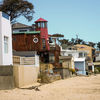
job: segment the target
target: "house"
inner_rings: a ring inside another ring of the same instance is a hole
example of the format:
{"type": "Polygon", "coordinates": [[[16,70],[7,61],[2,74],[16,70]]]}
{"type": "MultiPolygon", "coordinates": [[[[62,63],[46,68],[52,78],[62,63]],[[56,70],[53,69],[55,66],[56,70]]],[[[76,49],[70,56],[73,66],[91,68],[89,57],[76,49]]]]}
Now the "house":
{"type": "Polygon", "coordinates": [[[94,68],[100,68],[100,51],[96,51],[96,61],[92,63],[94,64],[94,68]]]}
{"type": "MultiPolygon", "coordinates": [[[[59,61],[60,49],[60,48],[55,42],[54,45],[50,46],[52,45],[48,42],[50,41],[49,38],[52,37],[48,35],[48,31],[47,24],[48,21],[42,18],[40,18],[36,21],[35,22],[35,30],[33,29],[35,31],[29,31],[31,30],[25,31],[15,31],[16,28],[19,28],[15,26],[13,29],[13,49],[16,51],[27,51],[25,52],[29,51],[27,52],[37,51],[37,53],[40,57],[41,61],[45,63],[51,63],[55,65],[56,66],[59,61]]],[[[25,28],[22,24],[21,29],[23,26],[23,30],[25,28]]]]}
{"type": "Polygon", "coordinates": [[[59,61],[62,65],[62,68],[74,69],[75,68],[74,65],[74,58],[70,56],[59,56],[59,61]]]}
{"type": "Polygon", "coordinates": [[[78,51],[82,50],[87,52],[87,59],[88,65],[88,69],[90,72],[94,72],[94,67],[93,62],[95,62],[95,49],[92,47],[85,45],[84,45],[79,44],[75,45],[78,51]]]}
{"type": "Polygon", "coordinates": [[[12,36],[11,32],[12,32],[11,28],[10,17],[6,14],[4,12],[0,12],[0,65],[12,65],[13,64],[12,57],[12,36]]]}
{"type": "Polygon", "coordinates": [[[77,70],[78,75],[79,74],[86,75],[87,65],[86,56],[87,58],[87,52],[85,51],[80,50],[80,51],[73,49],[68,50],[70,49],[62,49],[62,46],[61,48],[61,56],[63,57],[67,57],[65,56],[69,57],[73,57],[74,61],[75,70],[76,68],[77,70]]]}
{"type": "Polygon", "coordinates": [[[78,51],[82,51],[80,50],[85,51],[87,52],[88,60],[89,64],[90,63],[95,61],[95,49],[93,47],[85,45],[78,44],[76,45],[75,45],[78,51]]]}
{"type": "Polygon", "coordinates": [[[54,68],[54,72],[55,72],[60,74],[62,79],[64,79],[68,77],[71,77],[72,74],[75,69],[74,66],[74,61],[73,57],[65,56],[59,56],[59,59],[60,67],[54,68]]]}
{"type": "Polygon", "coordinates": [[[64,56],[71,56],[75,58],[84,58],[85,57],[86,59],[87,55],[87,52],[85,51],[79,50],[81,51],[75,50],[62,49],[62,46],[61,48],[61,55],[64,56]]]}
{"type": "Polygon", "coordinates": [[[100,62],[100,51],[96,51],[96,62],[100,62]]]}

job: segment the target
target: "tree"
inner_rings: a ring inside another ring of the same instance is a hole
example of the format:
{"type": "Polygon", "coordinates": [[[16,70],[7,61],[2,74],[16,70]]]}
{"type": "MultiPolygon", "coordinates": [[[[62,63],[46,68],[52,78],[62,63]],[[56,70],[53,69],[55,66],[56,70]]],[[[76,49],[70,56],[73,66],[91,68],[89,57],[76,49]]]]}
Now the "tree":
{"type": "Polygon", "coordinates": [[[72,42],[70,43],[74,45],[75,43],[75,39],[73,37],[70,42],[72,42]]]}
{"type": "Polygon", "coordinates": [[[93,47],[94,48],[96,44],[92,42],[88,42],[88,44],[86,45],[93,47]]]}
{"type": "Polygon", "coordinates": [[[99,43],[98,41],[97,46],[100,51],[100,42],[99,43]]]}
{"type": "Polygon", "coordinates": [[[51,35],[54,37],[61,37],[59,38],[64,37],[64,35],[58,33],[51,35]]]}
{"type": "Polygon", "coordinates": [[[34,10],[34,6],[32,5],[33,4],[25,0],[3,0],[1,4],[0,5],[0,11],[2,11],[6,13],[10,16],[11,20],[11,22],[15,22],[17,20],[15,19],[22,15],[23,16],[29,21],[31,21],[33,18],[34,10]]]}
{"type": "Polygon", "coordinates": [[[74,39],[73,37],[70,42],[74,45],[79,44],[85,44],[87,43],[83,40],[79,38],[74,39]]]}
{"type": "Polygon", "coordinates": [[[60,45],[65,44],[67,44],[65,45],[69,44],[69,40],[65,39],[60,40],[58,41],[62,44],[60,45]]]}

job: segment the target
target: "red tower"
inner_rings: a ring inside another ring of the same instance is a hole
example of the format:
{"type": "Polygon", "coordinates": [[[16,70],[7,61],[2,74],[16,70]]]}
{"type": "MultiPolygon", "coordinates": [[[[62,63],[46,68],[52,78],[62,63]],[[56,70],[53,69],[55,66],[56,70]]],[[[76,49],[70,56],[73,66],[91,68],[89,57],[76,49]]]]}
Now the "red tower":
{"type": "Polygon", "coordinates": [[[36,31],[40,31],[40,36],[41,46],[41,50],[47,50],[48,52],[49,48],[48,37],[48,32],[47,23],[48,21],[42,18],[39,18],[36,22],[35,20],[36,27],[36,31]]]}

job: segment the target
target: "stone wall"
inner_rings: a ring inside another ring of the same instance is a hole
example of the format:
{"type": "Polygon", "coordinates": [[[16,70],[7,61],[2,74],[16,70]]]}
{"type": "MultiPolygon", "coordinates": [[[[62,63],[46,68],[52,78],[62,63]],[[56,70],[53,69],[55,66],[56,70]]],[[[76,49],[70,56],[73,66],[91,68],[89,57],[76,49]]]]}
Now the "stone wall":
{"type": "Polygon", "coordinates": [[[59,73],[60,74],[62,79],[64,79],[70,77],[71,77],[72,73],[70,72],[68,68],[54,68],[54,73],[59,73]]]}

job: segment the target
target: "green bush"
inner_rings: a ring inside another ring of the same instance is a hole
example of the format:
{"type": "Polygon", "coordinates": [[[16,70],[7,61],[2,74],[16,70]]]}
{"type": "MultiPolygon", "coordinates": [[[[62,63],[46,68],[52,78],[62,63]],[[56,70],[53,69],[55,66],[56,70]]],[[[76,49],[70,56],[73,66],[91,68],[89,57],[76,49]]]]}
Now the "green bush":
{"type": "Polygon", "coordinates": [[[96,74],[100,73],[100,72],[97,67],[96,69],[95,67],[94,72],[96,74]]]}
{"type": "Polygon", "coordinates": [[[100,67],[96,67],[98,70],[100,74],[100,67]]]}

